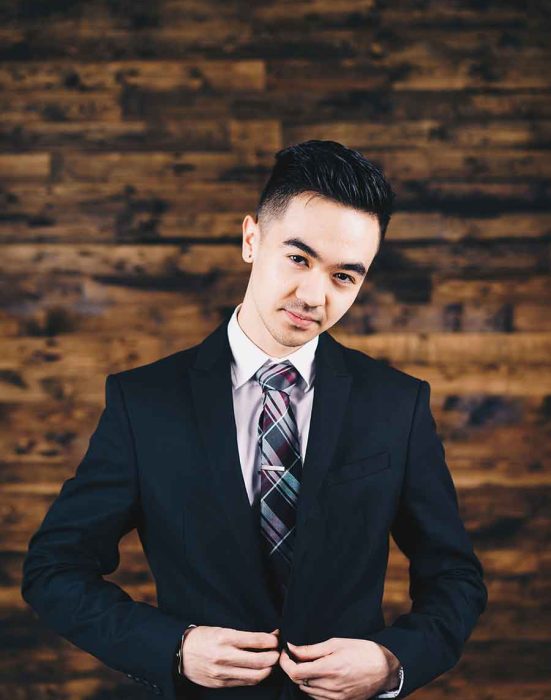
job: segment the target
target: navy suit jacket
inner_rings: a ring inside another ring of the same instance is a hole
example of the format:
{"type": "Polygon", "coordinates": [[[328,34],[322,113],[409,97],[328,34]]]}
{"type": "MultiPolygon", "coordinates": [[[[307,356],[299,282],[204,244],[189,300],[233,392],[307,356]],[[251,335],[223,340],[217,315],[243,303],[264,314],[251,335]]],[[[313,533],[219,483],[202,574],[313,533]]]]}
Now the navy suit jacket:
{"type": "Polygon", "coordinates": [[[201,343],[151,363],[107,376],[105,406],[86,452],[73,477],[66,480],[31,540],[23,565],[22,596],[47,626],[110,666],[168,698],[279,700],[304,700],[305,695],[277,665],[269,677],[254,686],[208,688],[174,677],[174,656],[183,630],[191,623],[267,633],[279,627],[281,643],[309,644],[335,637],[361,638],[383,644],[397,656],[406,672],[400,699],[453,667],[488,600],[483,571],[458,512],[457,497],[429,404],[430,384],[355,350],[345,347],[326,332],[320,334],[316,354],[316,376],[310,430],[297,509],[296,535],[289,586],[282,610],[276,605],[261,553],[257,511],[250,506],[240,467],[233,406],[227,319],[201,343]],[[156,585],[157,606],[134,600],[116,584],[102,577],[118,569],[120,538],[136,527],[156,585]],[[409,561],[411,610],[386,627],[381,605],[389,550],[389,532],[409,561]]]}

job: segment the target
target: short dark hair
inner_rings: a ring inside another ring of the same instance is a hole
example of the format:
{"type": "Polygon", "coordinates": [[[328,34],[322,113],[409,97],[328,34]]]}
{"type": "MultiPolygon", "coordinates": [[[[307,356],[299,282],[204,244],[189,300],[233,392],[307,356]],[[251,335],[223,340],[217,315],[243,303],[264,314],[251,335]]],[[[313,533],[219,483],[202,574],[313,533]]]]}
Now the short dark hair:
{"type": "Polygon", "coordinates": [[[260,196],[256,211],[257,222],[266,223],[272,219],[283,216],[292,198],[300,193],[313,192],[355,209],[376,215],[380,228],[379,249],[383,241],[392,213],[392,209],[395,193],[384,176],[382,170],[357,151],[331,140],[309,140],[282,149],[275,154],[276,162],[260,196]]]}

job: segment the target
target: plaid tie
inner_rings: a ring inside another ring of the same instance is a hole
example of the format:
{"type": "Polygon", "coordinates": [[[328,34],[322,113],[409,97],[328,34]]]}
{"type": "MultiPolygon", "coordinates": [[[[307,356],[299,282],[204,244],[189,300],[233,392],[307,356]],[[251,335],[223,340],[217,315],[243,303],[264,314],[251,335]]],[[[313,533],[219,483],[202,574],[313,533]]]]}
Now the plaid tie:
{"type": "Polygon", "coordinates": [[[298,380],[299,374],[288,360],[282,363],[266,364],[254,374],[263,389],[263,406],[258,425],[258,433],[261,466],[260,517],[263,548],[267,556],[269,569],[275,577],[276,588],[280,604],[285,597],[290,570],[295,532],[296,510],[302,467],[297,425],[290,402],[289,391],[298,380]]]}

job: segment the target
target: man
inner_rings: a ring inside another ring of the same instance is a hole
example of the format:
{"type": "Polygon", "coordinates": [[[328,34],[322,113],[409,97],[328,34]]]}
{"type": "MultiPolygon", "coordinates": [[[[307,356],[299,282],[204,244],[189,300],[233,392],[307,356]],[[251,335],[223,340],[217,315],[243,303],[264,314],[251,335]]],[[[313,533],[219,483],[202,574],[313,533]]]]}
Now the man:
{"type": "Polygon", "coordinates": [[[242,256],[252,267],[244,300],[202,343],[149,364],[106,377],[106,405],[76,475],[67,480],[31,541],[23,569],[22,595],[46,624],[114,669],[168,697],[218,698],[363,700],[370,697],[404,697],[454,666],[488,600],[482,569],[459,515],[457,497],[429,405],[430,384],[338,343],[327,332],[350,308],[380,247],[390,219],[394,193],[380,170],[358,153],[335,142],[313,140],[280,151],[254,216],[243,218],[242,256]],[[102,578],[118,567],[120,537],[137,527],[157,588],[158,607],[135,601],[118,586],[102,578]],[[390,533],[409,560],[411,610],[386,627],[381,609],[390,533]]]}

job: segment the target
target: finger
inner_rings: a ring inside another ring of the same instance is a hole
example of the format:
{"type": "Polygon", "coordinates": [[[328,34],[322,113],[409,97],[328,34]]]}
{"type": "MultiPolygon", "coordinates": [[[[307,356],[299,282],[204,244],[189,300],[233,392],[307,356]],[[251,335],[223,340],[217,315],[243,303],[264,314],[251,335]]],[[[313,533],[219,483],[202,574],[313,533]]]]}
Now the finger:
{"type": "Polygon", "coordinates": [[[297,671],[297,675],[300,679],[313,677],[312,678],[324,676],[328,671],[327,666],[326,657],[322,657],[313,661],[303,661],[297,658],[297,663],[293,662],[297,671]]]}
{"type": "Polygon", "coordinates": [[[285,649],[280,653],[279,661],[280,665],[288,676],[291,677],[296,673],[297,665],[294,661],[290,658],[285,649]]]}
{"type": "Polygon", "coordinates": [[[319,643],[308,645],[295,645],[290,642],[288,642],[290,650],[297,658],[307,660],[313,660],[332,653],[335,649],[334,639],[332,638],[319,643]]]}
{"type": "Polygon", "coordinates": [[[332,700],[338,700],[339,696],[338,693],[333,692],[322,689],[315,686],[300,684],[299,686],[300,690],[314,698],[321,700],[323,699],[332,700]]]}
{"type": "Polygon", "coordinates": [[[287,654],[292,661],[296,663],[299,662],[299,658],[295,655],[287,643],[287,644],[284,648],[287,654]]]}
{"type": "Polygon", "coordinates": [[[243,650],[239,648],[228,648],[220,662],[231,666],[242,668],[259,669],[266,668],[270,666],[274,666],[279,661],[279,651],[275,650],[269,651],[256,651],[243,650]]]}
{"type": "Polygon", "coordinates": [[[276,633],[253,632],[238,630],[229,630],[229,643],[236,647],[248,649],[270,649],[278,646],[279,640],[276,633]]]}
{"type": "Polygon", "coordinates": [[[309,666],[313,667],[312,663],[298,663],[295,665],[295,670],[291,676],[295,683],[300,686],[305,686],[305,688],[312,687],[319,691],[329,694],[328,696],[336,691],[335,684],[335,675],[327,669],[318,665],[317,668],[323,670],[309,671],[305,668],[309,666]],[[309,681],[306,686],[305,681],[309,681]]]}
{"type": "Polygon", "coordinates": [[[241,667],[227,667],[216,676],[216,680],[220,682],[222,686],[247,685],[255,685],[271,674],[272,669],[249,669],[241,667]]]}
{"type": "Polygon", "coordinates": [[[312,688],[316,690],[316,692],[323,692],[329,694],[336,694],[335,688],[331,687],[329,679],[320,677],[315,677],[313,678],[303,678],[297,679],[297,685],[307,688],[312,688]],[[308,684],[304,683],[307,679],[308,684]]]}

